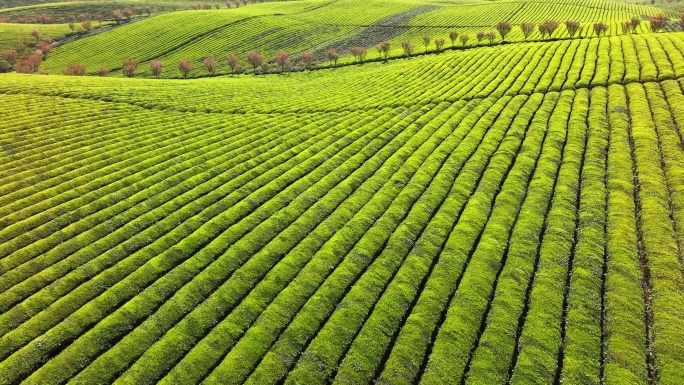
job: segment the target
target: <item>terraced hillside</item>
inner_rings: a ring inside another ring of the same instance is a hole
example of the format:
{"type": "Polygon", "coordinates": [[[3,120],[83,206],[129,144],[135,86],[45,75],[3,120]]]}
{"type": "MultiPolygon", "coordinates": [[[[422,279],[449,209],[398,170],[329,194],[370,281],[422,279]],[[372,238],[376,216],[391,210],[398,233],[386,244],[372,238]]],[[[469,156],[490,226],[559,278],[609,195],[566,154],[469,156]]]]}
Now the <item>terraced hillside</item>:
{"type": "MultiPolygon", "coordinates": [[[[524,384],[684,384],[684,46],[683,32],[638,33],[501,44],[279,76],[220,76],[186,80],[83,76],[0,74],[0,219],[0,384],[524,384]]],[[[274,32],[268,17],[288,19],[281,27],[310,31],[306,20],[320,3],[259,4],[217,12],[186,11],[198,20],[164,30],[169,42],[160,49],[172,57],[179,42],[200,43],[210,36],[201,29],[224,33],[234,26],[274,32]],[[268,16],[267,9],[283,11],[283,16],[268,16]]],[[[374,20],[415,20],[458,4],[396,3],[374,20]],[[408,13],[420,5],[427,12],[408,13]]],[[[186,17],[182,11],[156,17],[63,45],[62,52],[132,30],[152,27],[161,18],[186,17]]],[[[291,42],[303,46],[317,39],[334,43],[348,35],[333,32],[291,42]]],[[[337,19],[377,17],[357,11],[361,4],[330,15],[337,19]]],[[[97,54],[109,61],[127,50],[112,42],[97,54]]],[[[128,51],[148,55],[148,46],[133,44],[128,51]]],[[[372,19],[362,30],[379,30],[372,19]]]]}
{"type": "MultiPolygon", "coordinates": [[[[343,55],[342,62],[352,62],[349,46],[359,45],[375,51],[374,46],[383,41],[389,42],[391,46],[390,56],[403,56],[401,41],[412,41],[416,52],[423,52],[422,36],[448,39],[449,30],[455,29],[462,35],[470,35],[467,47],[482,45],[475,37],[476,31],[489,30],[499,20],[508,20],[515,26],[506,41],[523,42],[524,37],[518,26],[524,22],[539,23],[550,18],[560,21],[575,20],[583,22],[577,37],[593,37],[597,35],[592,26],[592,22],[603,21],[609,25],[608,36],[620,35],[621,31],[620,23],[633,17],[644,19],[664,11],[657,8],[599,0],[576,0],[550,5],[546,2],[517,1],[437,2],[418,3],[414,0],[387,1],[343,0],[334,1],[318,0],[314,2],[288,2],[256,4],[240,8],[204,11],[186,11],[163,14],[141,23],[135,23],[58,47],[47,56],[43,67],[53,73],[57,73],[74,61],[83,63],[90,74],[103,66],[118,72],[125,58],[133,58],[141,61],[142,76],[151,76],[148,69],[150,60],[161,60],[165,65],[164,77],[181,77],[177,62],[186,58],[195,64],[190,76],[205,75],[201,62],[204,57],[213,56],[224,62],[226,55],[233,53],[243,57],[248,51],[257,50],[271,61],[279,51],[287,50],[296,56],[303,51],[310,50],[317,54],[319,61],[325,63],[325,52],[330,48],[335,48],[343,55]]],[[[565,26],[560,26],[551,37],[555,39],[567,39],[568,35],[565,26]]],[[[637,29],[638,34],[649,32],[646,20],[637,29]]],[[[528,40],[542,40],[539,31],[535,31],[528,40]]],[[[228,65],[223,64],[218,73],[229,73],[228,65]]],[[[673,23],[669,23],[667,30],[680,29],[673,23]]],[[[369,58],[378,56],[371,52],[369,58]]]]}

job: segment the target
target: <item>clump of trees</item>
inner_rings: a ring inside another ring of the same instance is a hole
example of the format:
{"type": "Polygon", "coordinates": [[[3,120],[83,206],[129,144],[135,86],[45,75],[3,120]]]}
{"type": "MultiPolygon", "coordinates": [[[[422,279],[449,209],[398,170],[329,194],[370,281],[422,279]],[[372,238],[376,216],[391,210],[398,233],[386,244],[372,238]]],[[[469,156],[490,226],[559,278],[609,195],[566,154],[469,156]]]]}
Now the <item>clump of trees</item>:
{"type": "Polygon", "coordinates": [[[187,77],[189,73],[192,69],[192,62],[188,59],[182,59],[181,61],[180,59],[178,66],[179,70],[183,75],[184,78],[188,78],[187,77]]]}
{"type": "Polygon", "coordinates": [[[30,74],[36,72],[41,64],[43,55],[40,51],[35,51],[22,59],[21,59],[18,65],[16,66],[15,71],[21,73],[25,73],[30,74]]]}
{"type": "Polygon", "coordinates": [[[129,58],[124,60],[122,66],[122,72],[124,76],[129,77],[134,77],[138,68],[139,64],[139,60],[129,58]]]}
{"type": "Polygon", "coordinates": [[[77,76],[81,76],[85,75],[86,71],[86,69],[85,65],[78,63],[70,63],[66,68],[62,70],[63,75],[77,76]]]}
{"type": "Polygon", "coordinates": [[[489,31],[485,33],[485,37],[489,40],[489,44],[492,45],[493,45],[493,43],[496,38],[496,33],[493,31],[489,31]]]}

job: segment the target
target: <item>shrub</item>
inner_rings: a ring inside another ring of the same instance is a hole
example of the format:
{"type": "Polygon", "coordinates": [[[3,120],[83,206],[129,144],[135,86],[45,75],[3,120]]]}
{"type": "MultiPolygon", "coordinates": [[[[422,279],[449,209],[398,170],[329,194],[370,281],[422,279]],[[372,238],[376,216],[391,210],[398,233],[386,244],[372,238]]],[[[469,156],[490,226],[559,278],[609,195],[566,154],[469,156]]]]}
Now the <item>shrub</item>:
{"type": "Polygon", "coordinates": [[[453,47],[455,42],[457,39],[459,35],[459,33],[455,30],[450,30],[449,33],[449,38],[451,42],[451,46],[453,47]]]}
{"type": "Polygon", "coordinates": [[[655,15],[650,18],[650,30],[653,32],[658,32],[663,29],[666,25],[669,19],[666,15],[662,14],[658,14],[660,15],[655,15]]]}
{"type": "Polygon", "coordinates": [[[255,51],[251,51],[247,53],[247,59],[250,64],[253,68],[254,73],[256,76],[256,71],[258,67],[259,67],[263,64],[264,60],[262,55],[255,51]]]}
{"type": "Polygon", "coordinates": [[[36,43],[36,48],[43,54],[45,54],[49,52],[50,51],[52,46],[50,42],[44,41],[40,41],[36,43]]]}
{"type": "Polygon", "coordinates": [[[496,32],[497,30],[499,34],[501,37],[502,41],[504,41],[506,36],[511,30],[511,28],[512,28],[510,23],[505,21],[499,21],[495,26],[496,32]]]}
{"type": "Polygon", "coordinates": [[[580,22],[571,20],[566,20],[565,23],[566,28],[570,37],[573,38],[579,29],[580,25],[580,22]]]}
{"type": "Polygon", "coordinates": [[[426,52],[431,40],[429,36],[426,35],[422,37],[422,41],[426,52]]]}
{"type": "Polygon", "coordinates": [[[339,56],[338,52],[334,49],[331,48],[326,51],[326,56],[330,64],[331,64],[336,67],[339,56]]]}
{"type": "Polygon", "coordinates": [[[445,40],[442,38],[437,38],[439,39],[435,39],[435,41],[434,41],[437,52],[440,52],[442,49],[445,43],[445,40]]]}
{"type": "Polygon", "coordinates": [[[86,69],[85,65],[78,63],[70,63],[66,68],[62,70],[63,75],[78,76],[82,76],[86,73],[86,69]]]}
{"type": "Polygon", "coordinates": [[[184,78],[188,78],[187,77],[189,73],[192,69],[192,62],[188,59],[183,59],[179,61],[179,69],[183,75],[184,78]]]}
{"type": "Polygon", "coordinates": [[[486,33],[483,31],[477,31],[476,34],[476,38],[479,44],[486,36],[486,33]]]}
{"type": "Polygon", "coordinates": [[[276,55],[276,61],[280,67],[281,68],[281,72],[285,72],[286,68],[288,71],[290,67],[290,56],[289,52],[285,51],[282,51],[276,55]]]}
{"type": "Polygon", "coordinates": [[[362,47],[358,46],[352,46],[351,48],[350,46],[350,51],[355,58],[356,62],[362,63],[365,58],[366,54],[366,49],[362,47]]]}
{"type": "Polygon", "coordinates": [[[13,50],[6,50],[2,52],[2,56],[3,60],[9,64],[11,69],[17,61],[18,55],[17,51],[12,49],[13,50]]]}
{"type": "Polygon", "coordinates": [[[218,62],[214,57],[215,56],[206,56],[202,61],[202,63],[207,71],[212,75],[214,75],[216,71],[219,67],[219,63],[218,62]]]}
{"type": "Polygon", "coordinates": [[[630,20],[625,21],[621,22],[621,29],[623,34],[627,34],[630,33],[632,29],[630,20]]]}
{"type": "Polygon", "coordinates": [[[633,16],[630,21],[631,21],[632,29],[632,33],[636,32],[636,30],[641,23],[641,19],[639,17],[635,16],[633,16]]]}
{"type": "Polygon", "coordinates": [[[215,3],[215,9],[219,10],[221,6],[220,3],[215,3]]]}
{"type": "Polygon", "coordinates": [[[51,19],[47,14],[44,13],[40,15],[39,18],[42,24],[46,24],[50,23],[51,19]]]}
{"type": "Polygon", "coordinates": [[[71,23],[70,21],[68,25],[70,29],[73,33],[75,30],[75,24],[73,21],[71,23]]]}
{"type": "Polygon", "coordinates": [[[264,76],[268,73],[269,73],[270,67],[268,62],[266,61],[262,61],[261,66],[261,71],[264,76]]]}
{"type": "Polygon", "coordinates": [[[302,53],[302,60],[306,69],[310,69],[309,70],[313,68],[315,64],[315,57],[313,53],[309,51],[306,51],[302,53]]]}
{"type": "Polygon", "coordinates": [[[150,69],[153,75],[158,78],[161,74],[163,70],[163,63],[159,60],[152,60],[150,63],[150,69]]]}
{"type": "Polygon", "coordinates": [[[534,30],[535,26],[535,24],[530,22],[523,22],[520,26],[522,32],[524,36],[524,38],[526,41],[534,30]]]}
{"type": "Polygon", "coordinates": [[[92,26],[92,25],[91,21],[87,20],[81,23],[81,28],[85,31],[83,32],[88,32],[91,30],[92,26]]]}
{"type": "Polygon", "coordinates": [[[602,22],[597,22],[593,24],[593,26],[594,30],[599,37],[603,34],[608,30],[608,25],[602,22]]]}
{"type": "Polygon", "coordinates": [[[460,36],[460,40],[462,44],[462,46],[465,46],[468,40],[469,40],[469,36],[464,34],[460,36]]]}
{"type": "Polygon", "coordinates": [[[38,41],[40,39],[41,33],[39,30],[35,29],[33,31],[32,29],[31,36],[32,36],[38,41]]]}
{"type": "Polygon", "coordinates": [[[413,47],[409,40],[403,40],[401,44],[405,56],[408,57],[412,54],[413,50],[413,47]]]}
{"type": "Polygon", "coordinates": [[[96,72],[97,75],[99,76],[103,76],[103,77],[108,75],[109,73],[109,69],[106,67],[100,67],[96,72]]]}
{"type": "Polygon", "coordinates": [[[135,76],[139,63],[139,61],[135,59],[132,59],[128,58],[130,59],[125,59],[123,62],[122,69],[122,73],[127,77],[131,77],[135,76]]]}
{"type": "Polygon", "coordinates": [[[24,57],[16,67],[16,71],[20,73],[33,73],[37,71],[39,66],[42,61],[42,53],[39,52],[41,51],[37,51],[25,57],[24,57]]]}

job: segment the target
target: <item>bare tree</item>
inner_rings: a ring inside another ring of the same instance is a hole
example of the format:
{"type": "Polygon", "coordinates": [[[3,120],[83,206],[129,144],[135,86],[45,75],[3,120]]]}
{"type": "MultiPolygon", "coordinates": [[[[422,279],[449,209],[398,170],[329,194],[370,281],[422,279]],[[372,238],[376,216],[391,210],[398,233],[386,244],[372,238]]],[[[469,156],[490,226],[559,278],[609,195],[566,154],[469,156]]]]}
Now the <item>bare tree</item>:
{"type": "Polygon", "coordinates": [[[451,42],[451,46],[454,47],[454,44],[457,39],[459,35],[459,33],[455,30],[450,30],[449,33],[449,38],[451,42]]]}
{"type": "Polygon", "coordinates": [[[535,24],[530,22],[522,22],[520,26],[522,32],[524,36],[524,39],[527,40],[534,30],[535,26],[535,24]]]}
{"type": "Polygon", "coordinates": [[[498,32],[501,37],[503,43],[504,40],[505,42],[505,38],[511,30],[511,28],[512,28],[510,23],[506,21],[499,21],[495,26],[495,28],[498,32]]]}

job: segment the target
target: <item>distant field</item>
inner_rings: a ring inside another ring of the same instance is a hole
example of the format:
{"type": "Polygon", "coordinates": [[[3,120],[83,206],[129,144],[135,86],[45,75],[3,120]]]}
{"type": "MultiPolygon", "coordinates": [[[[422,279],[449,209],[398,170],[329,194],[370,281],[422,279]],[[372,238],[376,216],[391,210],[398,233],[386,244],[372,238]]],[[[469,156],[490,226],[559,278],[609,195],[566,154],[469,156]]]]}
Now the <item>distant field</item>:
{"type": "Polygon", "coordinates": [[[650,7],[595,0],[562,1],[555,3],[342,0],[264,3],[228,10],[170,12],[67,43],[51,51],[43,64],[53,75],[0,74],[0,225],[0,384],[506,384],[678,385],[684,383],[684,34],[676,31],[678,15],[672,12],[665,32],[651,33],[645,21],[634,33],[622,33],[617,24],[635,15],[646,19],[663,11],[650,7]],[[199,62],[206,54],[224,55],[257,49],[271,57],[281,50],[324,49],[385,40],[392,42],[391,60],[343,66],[284,74],[227,76],[225,64],[213,78],[179,79],[178,60],[189,57],[195,66],[190,76],[206,75],[199,62]],[[420,37],[429,30],[473,31],[501,20],[562,20],[573,17],[585,24],[579,37],[569,39],[563,26],[548,41],[534,35],[525,43],[517,26],[503,45],[468,44],[463,48],[399,59],[401,39],[412,39],[421,53],[420,37]],[[104,64],[116,69],[127,56],[143,62],[135,78],[54,75],[77,59],[91,71],[104,64]],[[165,79],[150,79],[149,59],[163,60],[165,79]],[[611,24],[607,34],[597,37],[591,24],[599,20],[611,24]]]}

